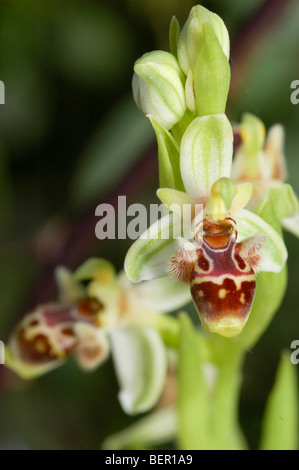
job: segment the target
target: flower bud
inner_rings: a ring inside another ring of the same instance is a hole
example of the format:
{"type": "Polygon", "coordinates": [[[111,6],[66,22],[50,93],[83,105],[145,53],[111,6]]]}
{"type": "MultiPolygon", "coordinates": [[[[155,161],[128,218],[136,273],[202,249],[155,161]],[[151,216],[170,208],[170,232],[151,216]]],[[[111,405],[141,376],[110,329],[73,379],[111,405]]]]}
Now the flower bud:
{"type": "Polygon", "coordinates": [[[149,114],[153,116],[155,120],[168,129],[180,121],[184,114],[186,109],[184,85],[185,78],[179,66],[177,59],[170,53],[162,51],[153,51],[144,55],[136,61],[134,68],[134,72],[132,84],[134,98],[137,105],[145,114],[149,114]]]}
{"type": "Polygon", "coordinates": [[[229,58],[230,45],[228,32],[225,25],[219,16],[209,11],[205,8],[199,5],[195,5],[191,10],[188,18],[182,30],[179,38],[177,46],[179,65],[187,76],[190,69],[194,72],[195,65],[198,57],[199,49],[202,39],[202,28],[204,23],[206,22],[210,23],[226,57],[229,58]]]}

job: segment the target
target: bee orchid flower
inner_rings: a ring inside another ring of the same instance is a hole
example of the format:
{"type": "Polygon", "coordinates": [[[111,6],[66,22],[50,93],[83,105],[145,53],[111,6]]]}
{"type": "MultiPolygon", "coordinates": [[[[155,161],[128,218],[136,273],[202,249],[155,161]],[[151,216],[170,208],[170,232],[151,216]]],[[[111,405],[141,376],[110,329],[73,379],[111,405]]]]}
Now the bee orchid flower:
{"type": "Polygon", "coordinates": [[[271,126],[267,133],[263,122],[255,116],[246,112],[242,118],[241,123],[234,126],[236,132],[240,137],[240,144],[236,150],[233,162],[231,177],[237,183],[249,181],[253,187],[253,194],[248,207],[253,210],[260,210],[267,202],[271,198],[275,207],[277,215],[282,227],[298,237],[299,235],[299,201],[291,186],[286,183],[287,179],[287,171],[284,150],[284,127],[280,124],[275,124],[271,126]]]}
{"type": "Polygon", "coordinates": [[[166,215],[152,226],[132,245],[127,254],[125,265],[126,274],[133,283],[165,275],[183,283],[190,293],[205,330],[230,337],[235,336],[241,332],[249,316],[256,289],[256,276],[259,271],[281,272],[287,258],[287,252],[283,241],[277,231],[255,213],[244,209],[252,194],[252,187],[250,183],[244,183],[237,185],[230,180],[233,146],[233,134],[231,125],[224,114],[199,117],[192,121],[183,136],[180,147],[180,169],[185,191],[180,191],[174,188],[160,188],[157,194],[169,211],[166,215]],[[192,215],[189,233],[185,237],[181,236],[184,216],[184,208],[187,204],[192,215]]]}
{"type": "Polygon", "coordinates": [[[110,262],[100,258],[90,258],[73,273],[63,267],[57,268],[56,272],[59,294],[58,300],[39,306],[23,317],[11,334],[6,346],[6,366],[25,379],[33,379],[49,372],[63,365],[70,356],[74,356],[79,366],[85,371],[93,371],[111,356],[120,386],[119,399],[122,407],[127,414],[134,414],[147,411],[155,405],[163,391],[168,365],[167,344],[163,340],[161,331],[173,328],[176,334],[175,320],[163,314],[183,305],[189,300],[184,287],[179,282],[175,285],[166,278],[136,285],[132,284],[123,272],[117,274],[110,262]]]}

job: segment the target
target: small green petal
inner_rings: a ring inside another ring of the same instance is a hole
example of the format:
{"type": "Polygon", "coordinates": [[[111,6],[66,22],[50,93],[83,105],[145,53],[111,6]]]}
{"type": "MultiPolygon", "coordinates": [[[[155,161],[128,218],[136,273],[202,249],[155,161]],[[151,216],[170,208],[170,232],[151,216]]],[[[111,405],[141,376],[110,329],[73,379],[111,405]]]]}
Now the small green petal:
{"type": "Polygon", "coordinates": [[[230,208],[231,213],[234,214],[238,213],[239,211],[245,207],[251,198],[253,189],[251,183],[244,183],[237,185],[237,193],[232,202],[232,204],[230,208]]]}
{"type": "Polygon", "coordinates": [[[74,279],[78,281],[84,281],[94,279],[101,281],[105,283],[113,282],[115,280],[116,272],[112,264],[108,261],[104,259],[100,258],[90,258],[81,265],[74,273],[74,279]]]}
{"type": "Polygon", "coordinates": [[[230,209],[237,192],[237,185],[228,178],[223,177],[216,181],[213,185],[211,189],[211,194],[207,204],[205,208],[205,213],[214,215],[218,218],[222,218],[227,214],[230,209]]]}
{"type": "Polygon", "coordinates": [[[156,330],[150,329],[141,329],[129,328],[127,329],[115,329],[110,332],[112,347],[112,355],[120,387],[119,399],[122,407],[127,414],[133,415],[147,411],[155,405],[160,397],[163,389],[166,376],[167,364],[166,350],[160,337],[156,330]]]}
{"type": "Polygon", "coordinates": [[[240,132],[242,140],[242,144],[238,150],[234,162],[233,169],[235,174],[241,171],[241,176],[245,177],[248,179],[255,179],[265,174],[263,172],[269,173],[269,162],[265,161],[265,157],[262,152],[265,140],[265,127],[262,121],[252,114],[247,113],[242,116],[242,120],[240,126],[240,132]]]}
{"type": "Polygon", "coordinates": [[[240,131],[242,139],[242,144],[244,147],[245,153],[249,156],[253,156],[257,155],[260,150],[262,150],[265,140],[265,127],[262,121],[254,115],[249,113],[245,113],[242,117],[242,119],[240,127],[240,131]]]}

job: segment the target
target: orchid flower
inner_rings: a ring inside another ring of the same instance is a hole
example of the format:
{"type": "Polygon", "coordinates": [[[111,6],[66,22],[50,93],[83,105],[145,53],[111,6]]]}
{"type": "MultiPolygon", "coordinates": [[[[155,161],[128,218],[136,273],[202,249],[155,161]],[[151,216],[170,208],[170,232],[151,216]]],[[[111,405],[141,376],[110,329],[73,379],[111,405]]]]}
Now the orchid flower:
{"type": "Polygon", "coordinates": [[[99,258],[91,258],[73,273],[63,267],[57,268],[56,275],[59,291],[59,300],[38,307],[22,319],[11,334],[6,347],[6,365],[24,379],[33,379],[59,367],[73,354],[83,371],[93,371],[112,355],[115,369],[120,385],[119,400],[124,410],[129,414],[146,411],[155,405],[163,391],[168,365],[167,340],[162,340],[164,328],[177,330],[173,320],[162,314],[186,303],[186,293],[179,282],[175,285],[167,279],[157,280],[136,286],[130,283],[123,272],[116,274],[113,266],[106,260],[99,258]]]}
{"type": "Polygon", "coordinates": [[[270,127],[267,134],[263,123],[259,118],[246,112],[243,116],[240,124],[234,124],[235,132],[240,135],[241,143],[237,147],[233,161],[231,177],[236,182],[250,182],[253,186],[253,195],[249,203],[249,207],[253,210],[262,208],[267,202],[271,198],[275,206],[276,212],[282,227],[299,237],[299,201],[291,186],[286,183],[287,177],[287,171],[284,150],[284,127],[280,124],[276,124],[270,127]]]}
{"type": "Polygon", "coordinates": [[[250,199],[252,191],[251,183],[236,185],[229,179],[231,173],[233,142],[232,128],[225,114],[197,117],[188,127],[183,136],[180,147],[180,171],[185,191],[180,191],[174,188],[160,188],[157,193],[162,202],[170,209],[175,205],[179,209],[175,212],[170,212],[152,226],[132,245],[127,254],[125,265],[126,274],[132,282],[137,282],[163,276],[169,276],[182,282],[190,292],[201,319],[204,329],[226,336],[234,336],[240,333],[248,318],[254,296],[256,283],[256,274],[261,271],[280,272],[287,260],[287,252],[281,236],[260,217],[244,208],[250,199]],[[165,238],[165,234],[172,232],[180,233],[184,205],[191,207],[193,231],[188,238],[165,238]],[[196,212],[196,207],[201,205],[202,209],[196,212]]]}

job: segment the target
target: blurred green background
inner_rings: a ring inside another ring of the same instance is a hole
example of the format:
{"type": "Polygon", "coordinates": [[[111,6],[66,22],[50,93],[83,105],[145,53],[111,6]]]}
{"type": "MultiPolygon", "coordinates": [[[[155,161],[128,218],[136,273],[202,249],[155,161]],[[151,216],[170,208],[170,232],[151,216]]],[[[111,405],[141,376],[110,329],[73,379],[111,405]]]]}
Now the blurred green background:
{"type": "MultiPolygon", "coordinates": [[[[54,266],[62,263],[73,269],[89,256],[102,256],[111,260],[119,270],[130,242],[125,240],[101,242],[96,239],[94,230],[97,220],[93,211],[100,202],[115,202],[116,194],[126,194],[131,202],[156,202],[155,192],[158,182],[154,135],[147,120],[136,107],[131,94],[131,80],[134,61],[142,54],[153,49],[168,49],[168,25],[174,13],[183,24],[194,1],[188,0],[39,0],[2,0],[0,7],[0,78],[5,84],[6,104],[0,106],[0,337],[3,341],[21,316],[38,303],[53,300],[56,294],[53,278],[54,266]]],[[[93,374],[84,374],[71,359],[65,366],[33,382],[25,382],[0,366],[0,448],[57,449],[98,449],[105,437],[132,422],[121,410],[117,400],[117,386],[111,360],[93,374]]],[[[258,115],[268,127],[277,122],[283,123],[286,131],[286,152],[290,183],[299,194],[299,161],[298,157],[299,107],[290,103],[290,83],[299,78],[298,46],[299,3],[287,0],[280,13],[275,15],[276,0],[241,2],[230,0],[206,1],[201,3],[222,17],[229,30],[232,44],[232,84],[227,111],[230,119],[238,121],[245,110],[258,115]],[[274,4],[265,13],[265,4],[274,4]]],[[[267,332],[246,358],[240,404],[241,424],[251,447],[256,448],[259,437],[260,422],[266,398],[271,388],[281,349],[288,349],[293,339],[299,339],[298,281],[299,243],[293,236],[285,235],[289,253],[289,285],[284,302],[267,332]]]]}

